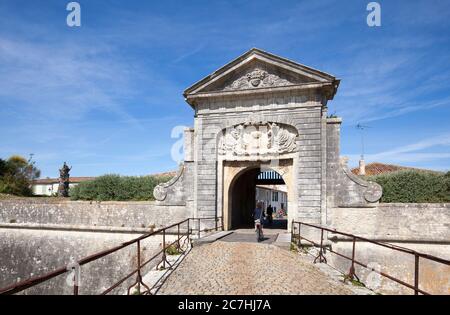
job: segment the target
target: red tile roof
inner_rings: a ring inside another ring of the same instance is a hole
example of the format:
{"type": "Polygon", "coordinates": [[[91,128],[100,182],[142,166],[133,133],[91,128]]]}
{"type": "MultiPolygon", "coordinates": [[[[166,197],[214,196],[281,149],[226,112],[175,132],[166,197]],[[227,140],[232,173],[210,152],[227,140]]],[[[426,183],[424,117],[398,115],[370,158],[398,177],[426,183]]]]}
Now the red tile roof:
{"type": "MultiPolygon", "coordinates": [[[[377,162],[373,162],[375,163],[371,163],[367,164],[365,168],[366,172],[366,176],[378,175],[397,171],[410,169],[411,170],[419,170],[433,172],[437,172],[435,171],[429,170],[403,166],[389,164],[385,164],[377,162]]],[[[359,167],[351,169],[351,172],[356,175],[359,175],[359,167]]]]}
{"type": "MultiPolygon", "coordinates": [[[[44,179],[40,179],[34,180],[33,184],[52,184],[59,183],[59,178],[46,178],[44,179]]],[[[70,177],[69,180],[70,183],[78,183],[93,180],[96,178],[94,177],[70,177]]]]}
{"type": "Polygon", "coordinates": [[[170,171],[168,172],[158,173],[150,175],[150,176],[157,177],[175,177],[177,175],[177,171],[170,171]]]}

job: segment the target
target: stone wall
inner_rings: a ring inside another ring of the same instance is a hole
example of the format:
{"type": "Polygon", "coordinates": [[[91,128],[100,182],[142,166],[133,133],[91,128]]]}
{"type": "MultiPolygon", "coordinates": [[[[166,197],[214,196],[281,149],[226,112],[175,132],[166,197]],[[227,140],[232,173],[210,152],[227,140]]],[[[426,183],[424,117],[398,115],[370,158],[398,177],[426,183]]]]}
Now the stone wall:
{"type": "Polygon", "coordinates": [[[98,228],[104,227],[117,229],[124,228],[132,229],[147,228],[151,226],[160,227],[175,222],[183,220],[190,216],[185,206],[180,204],[174,205],[162,204],[158,202],[99,202],[77,201],[64,201],[56,200],[54,201],[50,198],[28,198],[26,199],[20,199],[0,200],[0,224],[15,224],[19,226],[27,224],[46,225],[61,225],[98,228]]]}
{"type": "MultiPolygon", "coordinates": [[[[0,288],[21,280],[47,273],[70,263],[72,259],[76,260],[119,245],[157,228],[181,221],[191,216],[184,205],[163,205],[158,202],[96,202],[64,201],[48,198],[27,198],[27,199],[0,200],[0,288]]],[[[80,294],[96,294],[107,288],[136,267],[136,246],[131,246],[82,267],[82,284],[80,294]]],[[[66,284],[67,273],[34,288],[26,290],[23,294],[71,294],[72,288],[66,284]]],[[[162,237],[158,235],[149,238],[141,243],[143,259],[151,257],[162,247],[162,237]]],[[[132,278],[112,293],[124,294],[126,287],[136,279],[132,278]]],[[[167,241],[174,237],[169,235],[167,241]]]]}
{"type": "MultiPolygon", "coordinates": [[[[371,268],[385,273],[409,284],[414,286],[415,263],[413,255],[404,253],[368,243],[360,242],[356,243],[355,259],[367,265],[371,268]]],[[[431,294],[450,294],[450,266],[420,258],[419,263],[419,288],[431,294]]],[[[396,295],[401,294],[410,295],[414,293],[413,290],[401,285],[366,268],[356,265],[356,274],[365,285],[378,293],[385,294],[392,294],[396,295]]],[[[445,259],[450,259],[450,246],[442,244],[411,243],[405,242],[398,243],[394,242],[389,243],[445,259]]],[[[326,256],[329,264],[341,271],[347,274],[351,265],[350,261],[328,252],[326,256]]],[[[339,241],[331,244],[333,250],[351,258],[352,252],[352,242],[339,241]]]]}
{"type": "MultiPolygon", "coordinates": [[[[380,204],[376,207],[368,208],[335,208],[329,209],[328,225],[337,230],[353,234],[371,239],[385,242],[442,258],[450,260],[450,204],[394,204],[380,204]]],[[[414,256],[404,253],[368,243],[356,242],[356,259],[363,263],[395,277],[410,284],[414,284],[414,256]]],[[[420,258],[419,279],[420,288],[434,294],[450,294],[450,266],[428,261],[420,258]]],[[[379,277],[368,269],[357,266],[356,272],[362,282],[381,293],[390,294],[411,294],[413,291],[386,278],[379,277]]],[[[329,233],[328,237],[330,246],[336,251],[350,257],[352,253],[352,243],[339,235],[329,233]]],[[[327,257],[330,264],[345,272],[349,270],[350,262],[328,252],[327,257]]]]}
{"type": "MultiPolygon", "coordinates": [[[[218,176],[223,165],[218,165],[217,141],[222,130],[241,124],[248,123],[268,122],[288,125],[294,127],[298,135],[297,144],[298,150],[295,154],[295,163],[299,163],[295,169],[295,191],[299,192],[290,205],[291,210],[295,209],[294,218],[319,223],[321,219],[322,203],[321,199],[322,191],[322,149],[321,145],[322,123],[322,97],[318,94],[310,93],[302,96],[281,95],[273,96],[269,95],[258,99],[250,98],[243,98],[224,100],[210,100],[204,103],[199,102],[196,115],[195,124],[196,135],[195,142],[195,197],[196,203],[194,207],[198,212],[198,216],[214,216],[216,212],[220,215],[227,209],[221,209],[223,203],[221,199],[222,191],[221,185],[222,181],[218,176]]],[[[282,159],[283,155],[279,154],[275,159],[282,159]]]]}
{"type": "MultiPolygon", "coordinates": [[[[73,260],[77,260],[110,248],[114,247],[138,237],[141,234],[121,233],[83,232],[53,230],[1,228],[0,233],[0,287],[4,287],[13,283],[33,277],[42,275],[68,265],[73,260]]],[[[81,267],[81,282],[79,294],[99,294],[131,272],[137,265],[136,245],[132,245],[81,267]]],[[[44,294],[48,295],[73,294],[73,287],[66,283],[70,273],[65,273],[51,280],[24,291],[19,294],[44,294]]],[[[143,262],[162,249],[162,236],[153,236],[141,242],[141,255],[143,262]]],[[[124,294],[129,286],[137,279],[133,276],[110,294],[124,294]]],[[[154,261],[143,270],[144,274],[158,261],[154,261]]],[[[166,241],[169,242],[174,236],[168,236],[166,241]]]]}
{"type": "Polygon", "coordinates": [[[400,203],[384,204],[383,203],[374,208],[335,208],[329,209],[329,225],[336,229],[367,238],[392,242],[398,242],[402,241],[428,243],[450,243],[450,204],[404,204],[400,203]]]}

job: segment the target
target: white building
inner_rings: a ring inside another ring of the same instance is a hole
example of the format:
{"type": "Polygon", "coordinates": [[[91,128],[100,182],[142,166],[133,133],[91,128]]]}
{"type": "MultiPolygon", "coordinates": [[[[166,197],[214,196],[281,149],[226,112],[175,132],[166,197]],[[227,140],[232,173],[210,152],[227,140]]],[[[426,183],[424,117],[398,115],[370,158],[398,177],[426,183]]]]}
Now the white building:
{"type": "Polygon", "coordinates": [[[285,216],[287,213],[287,206],[288,202],[287,195],[287,190],[285,185],[256,185],[256,202],[263,202],[264,211],[270,204],[274,210],[274,217],[278,214],[285,216]]]}
{"type": "MultiPolygon", "coordinates": [[[[57,194],[59,185],[59,178],[48,178],[44,179],[38,179],[34,181],[32,186],[33,194],[39,196],[52,196],[57,194]]],[[[95,178],[93,177],[71,177],[70,179],[69,188],[73,187],[79,184],[80,182],[92,180],[95,178]]]]}

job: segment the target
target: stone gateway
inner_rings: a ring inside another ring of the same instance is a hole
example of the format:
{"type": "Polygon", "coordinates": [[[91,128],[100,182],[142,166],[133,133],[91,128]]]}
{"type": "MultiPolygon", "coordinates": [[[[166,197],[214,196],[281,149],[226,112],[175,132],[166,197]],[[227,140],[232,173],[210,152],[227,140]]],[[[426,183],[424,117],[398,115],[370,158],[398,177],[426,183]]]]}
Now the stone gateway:
{"type": "Polygon", "coordinates": [[[255,180],[262,171],[274,171],[279,174],[287,187],[288,197],[288,221],[297,220],[308,222],[326,224],[328,209],[339,207],[373,207],[377,205],[382,193],[381,187],[377,184],[364,181],[348,171],[346,161],[339,158],[340,129],[341,119],[327,117],[327,104],[336,94],[340,80],[329,74],[257,49],[252,49],[187,89],[184,93],[187,103],[195,110],[194,128],[185,130],[185,159],[176,178],[155,188],[155,196],[162,203],[183,202],[193,217],[222,217],[225,229],[232,229],[242,225],[255,206],[254,190],[255,180]]]}

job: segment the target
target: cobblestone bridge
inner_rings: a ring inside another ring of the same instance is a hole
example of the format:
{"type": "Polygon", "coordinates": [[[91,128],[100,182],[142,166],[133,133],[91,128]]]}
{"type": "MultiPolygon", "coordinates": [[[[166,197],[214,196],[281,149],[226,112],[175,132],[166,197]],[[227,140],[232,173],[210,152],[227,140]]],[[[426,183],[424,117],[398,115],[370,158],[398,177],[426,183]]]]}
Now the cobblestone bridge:
{"type": "Polygon", "coordinates": [[[339,294],[344,295],[359,294],[351,285],[342,283],[339,278],[331,276],[318,265],[314,265],[309,257],[280,248],[270,243],[272,237],[268,236],[268,243],[259,243],[251,242],[254,238],[254,234],[234,234],[220,241],[200,246],[195,246],[174,272],[169,277],[157,294],[180,294],[201,295],[206,294],[229,295],[247,295],[294,294],[298,295],[305,294],[339,294]]]}

